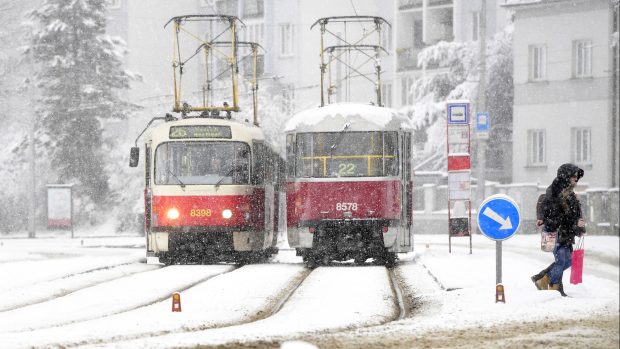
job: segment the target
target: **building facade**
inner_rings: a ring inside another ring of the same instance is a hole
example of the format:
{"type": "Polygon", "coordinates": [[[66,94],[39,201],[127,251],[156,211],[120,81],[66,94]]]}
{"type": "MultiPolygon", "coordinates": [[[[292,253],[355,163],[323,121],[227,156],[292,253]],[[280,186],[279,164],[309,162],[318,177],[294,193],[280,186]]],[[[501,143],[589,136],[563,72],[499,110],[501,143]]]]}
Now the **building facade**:
{"type": "Polygon", "coordinates": [[[514,84],[515,88],[513,130],[514,144],[520,145],[513,150],[513,177],[515,182],[529,182],[550,183],[556,175],[557,168],[563,163],[572,162],[585,169],[586,175],[583,181],[591,187],[618,187],[618,73],[617,39],[614,45],[614,34],[617,30],[617,8],[610,0],[539,0],[535,1],[509,3],[507,7],[514,11],[514,84]]]}

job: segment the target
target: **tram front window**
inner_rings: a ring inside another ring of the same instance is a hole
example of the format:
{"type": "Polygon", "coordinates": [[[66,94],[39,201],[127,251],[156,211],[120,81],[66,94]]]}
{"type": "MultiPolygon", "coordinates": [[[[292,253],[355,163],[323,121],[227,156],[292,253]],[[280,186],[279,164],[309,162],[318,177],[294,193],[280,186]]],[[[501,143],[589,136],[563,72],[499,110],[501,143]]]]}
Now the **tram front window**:
{"type": "Polygon", "coordinates": [[[398,174],[398,138],[396,132],[344,132],[310,133],[297,133],[297,150],[296,173],[297,177],[371,177],[394,176],[398,174]]]}
{"type": "Polygon", "coordinates": [[[156,150],[155,159],[155,184],[213,185],[218,184],[224,185],[229,184],[249,184],[249,162],[250,150],[247,144],[239,142],[170,142],[159,145],[156,150]]]}

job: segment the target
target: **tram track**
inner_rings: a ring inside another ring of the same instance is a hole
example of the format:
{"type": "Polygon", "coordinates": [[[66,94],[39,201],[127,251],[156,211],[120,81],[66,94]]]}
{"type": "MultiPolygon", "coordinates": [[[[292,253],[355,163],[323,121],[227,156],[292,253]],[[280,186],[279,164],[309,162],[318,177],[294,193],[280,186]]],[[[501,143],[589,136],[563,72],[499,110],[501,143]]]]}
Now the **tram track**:
{"type": "Polygon", "coordinates": [[[99,267],[66,275],[59,278],[50,280],[36,281],[29,284],[5,290],[0,293],[0,300],[6,300],[15,299],[14,295],[21,295],[19,302],[8,304],[4,304],[0,301],[0,313],[50,301],[54,299],[66,296],[81,289],[91,287],[125,277],[151,270],[137,270],[140,264],[132,262],[99,267]],[[118,276],[99,276],[96,274],[114,273],[118,276]],[[73,285],[67,287],[67,283],[72,283],[73,285]],[[88,282],[88,278],[96,279],[88,282]]]}
{"type": "MultiPolygon", "coordinates": [[[[385,326],[400,320],[406,319],[414,315],[419,303],[416,299],[415,295],[409,294],[409,290],[405,286],[405,281],[400,274],[399,268],[385,268],[388,275],[389,286],[392,292],[394,302],[393,303],[394,314],[385,321],[380,323],[366,326],[359,326],[354,328],[348,327],[343,327],[326,330],[322,330],[316,333],[304,332],[289,336],[276,336],[259,338],[252,340],[236,341],[214,345],[203,346],[205,347],[226,349],[233,348],[280,348],[281,343],[292,340],[299,340],[311,342],[315,336],[322,337],[326,335],[336,335],[342,333],[352,333],[361,330],[366,330],[379,329],[385,326]]],[[[354,268],[363,268],[367,266],[351,266],[354,268]]],[[[344,265],[337,265],[334,267],[347,267],[344,265]]]]}
{"type": "MultiPolygon", "coordinates": [[[[261,338],[249,341],[225,343],[207,347],[222,349],[241,349],[246,348],[250,349],[261,348],[280,348],[282,342],[294,340],[299,340],[311,343],[326,336],[335,336],[348,333],[355,337],[355,333],[361,331],[379,331],[393,323],[413,317],[417,314],[428,310],[432,305],[430,300],[425,300],[425,290],[421,289],[413,289],[407,287],[407,283],[402,274],[404,272],[398,265],[393,268],[386,268],[389,276],[390,287],[394,297],[394,308],[397,310],[391,318],[381,323],[371,325],[352,328],[336,328],[318,333],[301,333],[291,336],[280,336],[261,338]]],[[[427,268],[422,264],[418,264],[418,258],[414,258],[414,260],[405,264],[409,267],[413,264],[417,264],[418,274],[427,276],[425,282],[430,282],[433,284],[425,288],[439,288],[446,291],[429,272],[427,268]]]]}
{"type": "MultiPolygon", "coordinates": [[[[266,306],[259,309],[254,309],[243,321],[235,321],[207,324],[203,326],[185,326],[173,329],[165,329],[140,333],[97,338],[69,340],[61,343],[46,343],[46,347],[72,348],[81,346],[100,345],[121,345],[131,341],[172,334],[195,333],[208,330],[225,329],[243,325],[250,325],[272,317],[280,312],[287,303],[304,283],[312,273],[324,267],[309,269],[304,268],[284,287],[267,297],[266,306]]],[[[415,298],[406,287],[406,283],[401,274],[401,270],[397,268],[385,269],[393,301],[393,314],[388,316],[385,321],[371,325],[354,327],[346,326],[320,331],[324,334],[336,334],[354,329],[365,329],[382,326],[410,317],[415,311],[415,298]]],[[[169,297],[163,297],[146,304],[109,315],[113,320],[113,315],[129,314],[133,311],[166,301],[169,297]]],[[[182,292],[193,287],[202,282],[210,282],[208,280],[194,282],[179,290],[182,292]]],[[[233,270],[208,278],[214,280],[241,268],[237,267],[233,270]]],[[[302,331],[292,337],[297,338],[307,336],[302,331]]],[[[370,266],[354,266],[351,268],[365,268],[370,266]]]]}
{"type": "Polygon", "coordinates": [[[75,291],[65,296],[7,311],[0,313],[0,320],[5,326],[0,327],[0,333],[20,333],[33,330],[43,330],[85,322],[124,313],[168,299],[173,291],[186,290],[223,272],[218,270],[203,270],[198,276],[194,277],[195,273],[179,278],[174,276],[178,271],[159,269],[153,270],[126,275],[75,291]],[[161,279],[171,279],[176,281],[174,285],[153,286],[149,280],[158,280],[161,279]],[[146,297],[127,297],[124,290],[134,290],[142,288],[146,297]],[[3,321],[3,318],[31,319],[28,323],[24,320],[16,322],[3,321]],[[47,314],[39,319],[36,314],[47,314]],[[152,296],[154,292],[160,295],[152,296]]]}
{"type": "MultiPolygon", "coordinates": [[[[287,285],[265,299],[266,306],[261,308],[252,310],[252,314],[240,321],[223,322],[198,326],[185,325],[175,329],[170,329],[140,333],[129,335],[122,335],[105,338],[92,339],[50,344],[46,344],[47,347],[70,348],[88,345],[113,345],[116,343],[171,334],[191,333],[249,324],[266,319],[272,316],[282,309],[282,308],[303,282],[313,271],[305,268],[299,272],[287,285]]],[[[223,276],[245,266],[238,266],[229,272],[213,276],[212,279],[223,276]]],[[[145,308],[149,306],[163,301],[167,301],[167,297],[138,308],[145,308]]],[[[182,292],[192,287],[196,286],[197,283],[178,292],[182,292]]],[[[122,313],[128,313],[138,309],[131,309],[122,313]]],[[[209,282],[209,280],[205,280],[201,282],[209,282]]]]}

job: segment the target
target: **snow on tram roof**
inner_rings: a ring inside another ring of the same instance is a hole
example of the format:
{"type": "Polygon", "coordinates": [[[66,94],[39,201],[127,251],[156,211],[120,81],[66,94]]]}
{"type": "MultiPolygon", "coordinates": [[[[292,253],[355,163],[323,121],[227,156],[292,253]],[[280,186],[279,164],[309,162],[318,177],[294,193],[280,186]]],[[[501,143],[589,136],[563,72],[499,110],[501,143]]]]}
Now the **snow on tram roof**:
{"type": "Polygon", "coordinates": [[[305,110],[294,115],[285,125],[285,132],[297,131],[312,132],[319,132],[340,131],[345,123],[349,122],[352,131],[368,131],[380,129],[385,130],[398,130],[403,129],[407,130],[412,129],[412,124],[409,119],[396,111],[392,109],[388,108],[356,103],[335,103],[323,107],[319,107],[305,110]]]}

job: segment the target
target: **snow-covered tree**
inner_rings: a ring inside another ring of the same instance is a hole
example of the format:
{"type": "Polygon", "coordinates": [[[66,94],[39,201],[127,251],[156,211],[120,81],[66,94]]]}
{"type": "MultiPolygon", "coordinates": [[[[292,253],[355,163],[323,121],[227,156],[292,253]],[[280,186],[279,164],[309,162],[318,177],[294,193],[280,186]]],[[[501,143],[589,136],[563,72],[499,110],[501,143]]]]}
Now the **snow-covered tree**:
{"type": "Polygon", "coordinates": [[[39,115],[52,169],[56,172],[58,182],[75,182],[78,196],[99,205],[105,203],[109,193],[108,175],[105,166],[107,154],[102,151],[102,123],[107,119],[125,117],[135,107],[119,98],[120,91],[128,89],[132,75],[123,69],[122,62],[125,44],[121,39],[106,35],[106,0],[45,0],[42,6],[30,13],[38,25],[32,36],[31,46],[28,51],[40,68],[36,75],[37,85],[40,89],[39,115]]]}
{"type": "MultiPolygon", "coordinates": [[[[462,99],[470,100],[474,109],[478,92],[479,70],[479,42],[442,42],[425,48],[418,56],[418,66],[431,71],[414,83],[410,92],[414,95],[416,101],[413,105],[405,107],[403,111],[412,118],[414,125],[414,140],[423,158],[430,159],[427,163],[427,168],[440,170],[445,168],[446,162],[445,137],[446,117],[445,113],[446,109],[445,102],[449,100],[462,99]]],[[[512,120],[512,97],[513,93],[512,76],[512,26],[508,26],[487,43],[487,105],[493,119],[489,142],[499,142],[511,128],[512,120]]]]}

